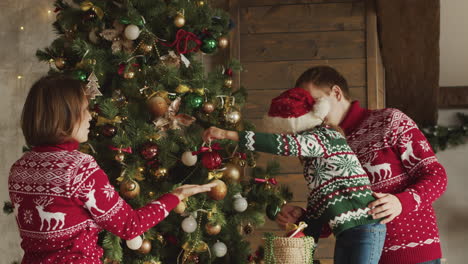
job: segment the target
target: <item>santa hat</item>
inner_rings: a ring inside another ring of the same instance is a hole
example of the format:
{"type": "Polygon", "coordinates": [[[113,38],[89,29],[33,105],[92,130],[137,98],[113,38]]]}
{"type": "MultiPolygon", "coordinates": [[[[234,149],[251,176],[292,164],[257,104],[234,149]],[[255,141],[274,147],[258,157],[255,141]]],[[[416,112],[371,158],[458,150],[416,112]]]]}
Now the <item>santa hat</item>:
{"type": "Polygon", "coordinates": [[[264,119],[264,124],[268,132],[277,133],[297,133],[311,129],[323,123],[324,119],[330,110],[330,103],[324,98],[316,100],[311,96],[309,92],[302,88],[293,88],[284,92],[280,95],[272,100],[268,114],[264,119]]]}

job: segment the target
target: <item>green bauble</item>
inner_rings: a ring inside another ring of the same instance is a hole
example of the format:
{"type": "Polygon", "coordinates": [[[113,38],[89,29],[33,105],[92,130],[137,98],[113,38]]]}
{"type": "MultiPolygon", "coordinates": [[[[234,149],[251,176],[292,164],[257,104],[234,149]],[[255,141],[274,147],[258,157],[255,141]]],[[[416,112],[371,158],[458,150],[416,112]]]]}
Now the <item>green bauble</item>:
{"type": "Polygon", "coordinates": [[[192,93],[188,95],[187,95],[185,99],[189,106],[193,108],[200,108],[203,103],[203,97],[193,93],[192,93]]]}
{"type": "Polygon", "coordinates": [[[281,207],[277,205],[273,204],[271,204],[266,207],[266,214],[267,216],[270,220],[275,221],[277,214],[281,211],[281,207]]]}
{"type": "Polygon", "coordinates": [[[211,37],[207,37],[202,40],[202,44],[200,48],[201,51],[208,54],[214,53],[216,51],[218,43],[216,39],[211,37]]]}
{"type": "Polygon", "coordinates": [[[87,73],[83,71],[79,70],[78,70],[74,72],[74,77],[79,80],[82,81],[86,81],[87,77],[87,73]]]}

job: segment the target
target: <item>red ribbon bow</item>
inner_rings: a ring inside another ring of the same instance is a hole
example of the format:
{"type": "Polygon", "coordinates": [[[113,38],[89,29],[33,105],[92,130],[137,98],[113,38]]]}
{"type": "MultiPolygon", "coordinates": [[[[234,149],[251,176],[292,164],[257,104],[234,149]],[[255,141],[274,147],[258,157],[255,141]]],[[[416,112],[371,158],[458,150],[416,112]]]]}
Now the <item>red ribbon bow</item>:
{"type": "Polygon", "coordinates": [[[193,150],[192,155],[197,155],[202,153],[211,151],[212,150],[220,150],[222,149],[220,145],[217,143],[216,143],[212,145],[207,147],[208,146],[204,146],[200,147],[199,151],[194,151],[193,150]]]}
{"type": "Polygon", "coordinates": [[[195,51],[199,51],[198,50],[203,42],[193,33],[186,31],[182,29],[179,29],[176,35],[176,38],[173,43],[169,44],[168,44],[161,42],[161,44],[165,46],[170,47],[176,46],[177,52],[180,54],[184,54],[195,51]],[[196,46],[188,51],[188,45],[190,41],[191,41],[195,42],[196,46]]]}
{"type": "Polygon", "coordinates": [[[132,148],[130,146],[126,148],[118,148],[111,146],[109,146],[109,149],[113,150],[120,151],[124,152],[129,153],[131,154],[132,152],[132,148]]]}
{"type": "Polygon", "coordinates": [[[255,182],[260,183],[269,183],[273,185],[277,185],[278,183],[276,179],[274,178],[265,179],[259,178],[255,178],[255,182]]]}

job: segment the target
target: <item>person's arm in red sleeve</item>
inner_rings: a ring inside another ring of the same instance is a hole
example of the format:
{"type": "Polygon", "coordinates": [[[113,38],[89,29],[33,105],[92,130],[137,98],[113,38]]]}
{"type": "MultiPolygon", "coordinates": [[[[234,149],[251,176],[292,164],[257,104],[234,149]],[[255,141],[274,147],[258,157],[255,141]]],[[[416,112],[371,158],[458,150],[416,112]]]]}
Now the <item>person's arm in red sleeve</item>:
{"type": "Polygon", "coordinates": [[[396,194],[402,205],[402,215],[406,214],[432,204],[436,200],[445,192],[447,185],[447,176],[444,168],[437,159],[429,143],[423,134],[414,123],[411,128],[400,135],[396,146],[400,156],[402,163],[406,170],[410,178],[412,184],[408,185],[403,192],[396,194]]]}
{"type": "Polygon", "coordinates": [[[87,178],[82,181],[77,183],[76,189],[72,195],[76,202],[83,206],[88,210],[90,215],[96,222],[100,226],[105,229],[126,240],[128,240],[140,235],[163,220],[169,213],[179,203],[179,199],[176,195],[170,194],[166,194],[142,207],[138,209],[134,209],[122,199],[109,182],[107,175],[99,168],[91,173],[87,178]]]}

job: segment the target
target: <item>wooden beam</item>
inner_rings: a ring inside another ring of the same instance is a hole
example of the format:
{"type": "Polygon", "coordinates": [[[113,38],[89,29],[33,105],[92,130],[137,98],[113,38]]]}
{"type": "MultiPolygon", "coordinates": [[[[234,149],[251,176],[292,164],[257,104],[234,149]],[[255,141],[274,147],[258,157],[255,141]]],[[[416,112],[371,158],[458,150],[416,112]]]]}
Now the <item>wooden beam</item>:
{"type": "Polygon", "coordinates": [[[452,87],[440,87],[439,98],[439,108],[449,109],[458,108],[468,108],[468,86],[456,86],[452,87]]]}
{"type": "Polygon", "coordinates": [[[377,25],[377,20],[375,0],[366,0],[366,36],[367,78],[367,104],[369,109],[380,109],[385,107],[385,92],[384,85],[385,85],[383,64],[382,63],[379,43],[377,25]]]}
{"type": "MultiPolygon", "coordinates": [[[[230,58],[240,61],[240,49],[241,45],[240,36],[240,5],[239,0],[229,0],[229,8],[230,16],[234,23],[235,27],[230,33],[230,58]]],[[[233,90],[239,89],[240,85],[240,74],[235,74],[233,77],[233,90]]]]}
{"type": "Polygon", "coordinates": [[[377,14],[382,51],[382,56],[385,69],[386,106],[400,109],[422,126],[437,124],[438,97],[439,87],[439,46],[440,24],[440,0],[395,0],[391,1],[385,0],[377,0],[377,14]]]}

